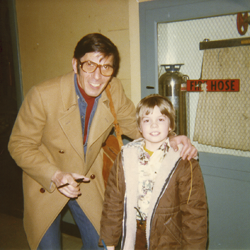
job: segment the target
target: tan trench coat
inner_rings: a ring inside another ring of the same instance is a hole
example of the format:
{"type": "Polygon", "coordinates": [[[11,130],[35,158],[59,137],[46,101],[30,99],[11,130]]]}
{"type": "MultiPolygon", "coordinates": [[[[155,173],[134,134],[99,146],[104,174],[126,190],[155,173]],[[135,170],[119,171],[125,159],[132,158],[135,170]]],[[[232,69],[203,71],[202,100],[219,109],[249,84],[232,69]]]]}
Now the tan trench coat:
{"type": "MultiPolygon", "coordinates": [[[[84,183],[80,186],[82,194],[77,201],[98,232],[100,231],[100,222],[104,192],[104,185],[102,177],[102,153],[101,146],[109,134],[113,126],[113,117],[109,107],[109,101],[104,91],[99,101],[96,112],[90,129],[86,157],[84,157],[83,143],[80,116],[76,92],[74,86],[74,73],[72,72],[63,76],[47,81],[32,88],[27,95],[17,117],[10,139],[8,147],[12,157],[23,170],[24,214],[24,226],[31,249],[36,249],[45,232],[66,204],[68,202],[68,198],[61,194],[51,182],[51,178],[58,169],[67,172],[74,172],[80,174],[86,175],[87,177],[94,176],[89,183],[84,183]]],[[[125,95],[119,79],[113,78],[111,82],[111,93],[117,115],[117,119],[124,134],[131,138],[136,138],[138,135],[135,118],[135,109],[133,104],[125,95]]]]}

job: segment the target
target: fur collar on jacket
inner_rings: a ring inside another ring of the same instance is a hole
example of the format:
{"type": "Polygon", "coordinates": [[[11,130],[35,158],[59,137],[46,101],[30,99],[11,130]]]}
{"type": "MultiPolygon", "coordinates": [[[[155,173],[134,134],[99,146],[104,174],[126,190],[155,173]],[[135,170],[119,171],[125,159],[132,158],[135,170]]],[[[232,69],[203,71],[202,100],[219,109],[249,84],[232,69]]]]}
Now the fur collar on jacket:
{"type": "MultiPolygon", "coordinates": [[[[122,148],[122,152],[124,172],[126,185],[126,189],[124,201],[123,235],[122,249],[134,249],[136,232],[136,209],[133,207],[137,207],[137,198],[138,176],[138,171],[137,166],[142,147],[144,143],[144,139],[141,138],[128,144],[122,148]]],[[[183,146],[179,145],[179,149],[176,153],[170,146],[168,152],[163,160],[160,168],[156,178],[148,212],[147,219],[146,234],[148,246],[149,246],[150,231],[151,227],[151,222],[160,199],[162,195],[168,187],[168,183],[176,168],[176,163],[180,158],[180,151],[183,146]]]]}

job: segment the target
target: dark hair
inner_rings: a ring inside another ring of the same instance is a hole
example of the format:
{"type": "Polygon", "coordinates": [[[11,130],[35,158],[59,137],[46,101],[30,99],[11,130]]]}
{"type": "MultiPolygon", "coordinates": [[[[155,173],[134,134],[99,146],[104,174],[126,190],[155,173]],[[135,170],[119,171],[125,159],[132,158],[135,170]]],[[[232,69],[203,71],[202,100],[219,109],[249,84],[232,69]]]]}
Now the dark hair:
{"type": "Polygon", "coordinates": [[[147,96],[141,100],[138,104],[136,108],[136,118],[138,127],[140,128],[140,123],[143,115],[145,114],[147,115],[153,112],[154,107],[157,106],[159,107],[161,113],[166,116],[170,119],[170,127],[171,129],[170,134],[175,128],[175,111],[173,105],[170,100],[166,97],[162,96],[158,94],[152,94],[148,96],[147,96]]]}
{"type": "Polygon", "coordinates": [[[105,57],[108,56],[113,56],[113,65],[114,69],[113,76],[116,76],[118,72],[120,60],[119,53],[117,48],[110,39],[101,34],[97,33],[92,33],[83,37],[76,45],[73,57],[78,60],[78,66],[79,68],[80,58],[82,57],[87,53],[94,52],[98,52],[102,53],[105,57]]]}

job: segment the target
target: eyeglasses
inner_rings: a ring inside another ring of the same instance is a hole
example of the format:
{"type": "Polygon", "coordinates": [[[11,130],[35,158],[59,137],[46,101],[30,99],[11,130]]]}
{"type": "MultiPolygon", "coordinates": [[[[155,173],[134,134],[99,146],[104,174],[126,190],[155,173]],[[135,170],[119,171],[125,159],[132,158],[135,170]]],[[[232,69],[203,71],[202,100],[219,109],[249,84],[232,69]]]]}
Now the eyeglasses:
{"type": "Polygon", "coordinates": [[[88,61],[80,62],[80,66],[83,71],[87,73],[92,73],[98,68],[100,69],[100,73],[104,76],[111,76],[113,74],[114,70],[114,69],[111,65],[107,64],[101,65],[102,64],[98,64],[89,60],[88,61]]]}

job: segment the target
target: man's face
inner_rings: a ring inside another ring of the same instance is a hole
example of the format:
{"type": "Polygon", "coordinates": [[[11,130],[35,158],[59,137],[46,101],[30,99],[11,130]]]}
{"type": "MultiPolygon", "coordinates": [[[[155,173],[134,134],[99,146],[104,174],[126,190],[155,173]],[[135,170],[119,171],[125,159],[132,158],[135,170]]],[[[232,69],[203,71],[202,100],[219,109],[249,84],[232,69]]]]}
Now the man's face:
{"type": "MultiPolygon", "coordinates": [[[[103,76],[100,71],[100,67],[97,67],[95,71],[91,73],[84,72],[80,67],[78,75],[77,60],[73,57],[72,63],[74,71],[77,75],[77,79],[79,84],[88,96],[95,97],[99,96],[105,88],[109,82],[112,76],[103,76]]],[[[80,62],[89,61],[93,62],[97,64],[102,64],[109,65],[113,66],[113,56],[104,57],[103,53],[97,52],[89,52],[91,53],[86,53],[81,59],[80,57],[80,62]]]]}

